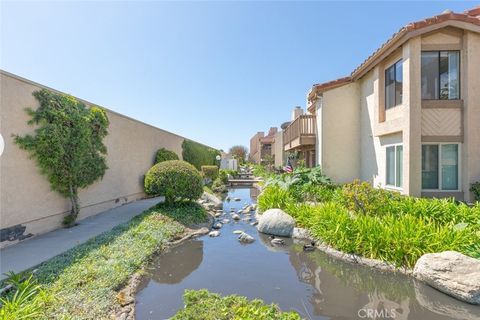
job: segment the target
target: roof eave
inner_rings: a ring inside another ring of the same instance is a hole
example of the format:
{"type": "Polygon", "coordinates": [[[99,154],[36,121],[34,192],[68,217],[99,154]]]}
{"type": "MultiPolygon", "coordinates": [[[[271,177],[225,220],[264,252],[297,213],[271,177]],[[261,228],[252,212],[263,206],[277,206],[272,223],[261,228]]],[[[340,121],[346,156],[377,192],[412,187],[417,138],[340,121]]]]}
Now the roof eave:
{"type": "Polygon", "coordinates": [[[451,20],[446,20],[415,29],[409,26],[403,28],[397,33],[356,69],[351,73],[352,80],[355,81],[363,76],[394,51],[409,40],[417,36],[427,33],[450,26],[474,32],[480,33],[480,25],[460,20],[450,19],[451,20]]]}

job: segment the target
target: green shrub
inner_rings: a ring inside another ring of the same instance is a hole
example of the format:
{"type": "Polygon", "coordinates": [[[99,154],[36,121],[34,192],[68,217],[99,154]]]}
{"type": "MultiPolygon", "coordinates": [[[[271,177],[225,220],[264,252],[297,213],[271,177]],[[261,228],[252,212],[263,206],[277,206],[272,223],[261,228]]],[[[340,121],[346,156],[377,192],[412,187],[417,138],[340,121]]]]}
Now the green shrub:
{"type": "Polygon", "coordinates": [[[166,149],[165,148],[161,148],[156,152],[155,161],[154,165],[155,164],[165,161],[172,160],[179,160],[179,159],[178,155],[174,152],[166,149]]]}
{"type": "Polygon", "coordinates": [[[292,197],[299,202],[310,201],[319,202],[331,200],[336,192],[337,187],[333,185],[330,179],[323,174],[320,167],[310,168],[298,167],[291,173],[277,174],[269,177],[265,182],[265,186],[275,185],[289,192],[292,197]]]}
{"type": "Polygon", "coordinates": [[[7,284],[13,286],[11,288],[5,297],[0,298],[1,307],[0,310],[0,319],[5,320],[28,319],[37,319],[44,315],[43,313],[44,303],[48,300],[45,292],[33,277],[31,274],[24,280],[22,274],[15,274],[12,272],[8,274],[9,278],[4,284],[7,284]],[[41,296],[44,299],[40,299],[41,296]]]}
{"type": "Polygon", "coordinates": [[[448,250],[453,250],[469,254],[474,245],[479,242],[479,237],[468,227],[462,230],[458,230],[451,225],[442,225],[426,221],[421,218],[408,214],[399,216],[391,214],[380,216],[372,216],[361,214],[353,217],[342,205],[335,203],[326,203],[315,207],[310,207],[310,220],[307,225],[313,234],[335,248],[344,252],[358,254],[368,258],[374,258],[393,263],[397,266],[402,266],[412,268],[420,257],[425,253],[440,252],[448,250]]]}
{"type": "Polygon", "coordinates": [[[215,165],[202,165],[201,167],[201,171],[204,177],[213,181],[218,177],[219,173],[218,167],[215,165]]]}
{"type": "MultiPolygon", "coordinates": [[[[451,199],[430,199],[401,196],[390,191],[374,189],[368,184],[355,183],[341,189],[335,189],[323,197],[334,199],[330,202],[324,200],[321,205],[305,204],[298,200],[295,189],[287,190],[276,184],[268,184],[258,198],[258,207],[262,212],[271,208],[281,208],[296,219],[297,224],[310,230],[312,234],[336,249],[370,258],[380,259],[397,265],[411,268],[422,254],[428,253],[455,250],[473,257],[480,257],[480,203],[472,207],[456,202],[451,199]]],[[[314,187],[315,192],[323,192],[330,189],[323,187],[314,187]]]]}
{"type": "Polygon", "coordinates": [[[182,144],[182,152],[183,160],[188,162],[193,165],[200,171],[202,165],[216,165],[217,163],[216,156],[220,153],[216,150],[208,147],[193,141],[188,140],[184,140],[182,144]]]}
{"type": "Polygon", "coordinates": [[[296,203],[295,199],[292,197],[288,191],[283,189],[278,186],[274,185],[270,185],[263,189],[262,193],[258,197],[257,201],[260,212],[263,212],[269,209],[273,208],[277,208],[285,210],[296,203]]]}
{"type": "Polygon", "coordinates": [[[275,175],[274,174],[270,169],[266,168],[266,166],[257,164],[256,163],[255,165],[254,163],[252,172],[254,176],[263,178],[265,179],[275,175]]]}
{"type": "Polygon", "coordinates": [[[144,185],[145,187],[145,192],[150,195],[161,195],[165,197],[167,203],[171,203],[179,199],[197,200],[202,195],[203,191],[203,182],[200,173],[191,165],[184,161],[176,160],[172,160],[159,163],[155,165],[147,172],[144,185]]]}
{"type": "Polygon", "coordinates": [[[235,178],[238,177],[238,171],[234,170],[226,169],[220,169],[219,173],[219,177],[224,184],[226,184],[228,181],[229,177],[235,178]]]}
{"type": "Polygon", "coordinates": [[[224,182],[219,178],[217,178],[212,184],[212,190],[217,193],[224,193],[228,191],[226,184],[226,182],[224,182]]]}
{"type": "Polygon", "coordinates": [[[204,319],[227,320],[239,319],[258,320],[301,320],[300,316],[294,312],[283,312],[275,305],[265,305],[262,301],[257,299],[249,301],[244,297],[233,295],[222,297],[220,295],[211,293],[204,289],[199,291],[191,290],[186,290],[184,296],[185,308],[179,311],[170,319],[175,320],[187,320],[204,319]]]}
{"type": "Polygon", "coordinates": [[[480,202],[480,182],[476,182],[471,184],[471,188],[469,189],[474,195],[476,201],[480,202]]]}
{"type": "Polygon", "coordinates": [[[402,197],[400,194],[386,190],[372,187],[368,182],[361,182],[356,180],[352,183],[344,185],[342,189],[343,203],[347,209],[354,211],[352,212],[374,215],[381,215],[392,211],[391,205],[393,200],[398,200],[402,197]]]}
{"type": "Polygon", "coordinates": [[[470,207],[463,203],[459,203],[453,199],[433,199],[409,197],[402,197],[401,201],[395,201],[390,204],[392,214],[399,216],[405,214],[409,214],[426,220],[430,220],[443,225],[465,223],[472,225],[479,223],[480,213],[480,204],[470,207]]]}

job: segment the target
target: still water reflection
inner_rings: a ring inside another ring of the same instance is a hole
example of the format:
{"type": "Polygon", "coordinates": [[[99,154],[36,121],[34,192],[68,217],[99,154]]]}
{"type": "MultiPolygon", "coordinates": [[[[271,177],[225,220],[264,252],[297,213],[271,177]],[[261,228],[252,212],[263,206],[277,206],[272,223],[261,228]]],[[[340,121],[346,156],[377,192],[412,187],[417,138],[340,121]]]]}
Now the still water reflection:
{"type": "MultiPolygon", "coordinates": [[[[205,288],[224,295],[231,294],[245,295],[249,298],[260,298],[268,303],[276,303],[284,310],[295,310],[307,319],[373,319],[402,319],[434,320],[453,319],[480,319],[480,307],[462,303],[408,277],[400,275],[395,275],[341,262],[318,251],[305,253],[302,249],[302,243],[286,239],[286,246],[272,246],[267,236],[257,233],[256,229],[244,221],[232,222],[221,228],[222,236],[215,238],[204,237],[186,242],[164,254],[158,256],[151,263],[146,276],[142,281],[138,291],[136,313],[137,319],[167,319],[183,306],[182,296],[185,289],[198,289],[205,288]],[[233,230],[244,230],[257,239],[253,244],[243,245],[238,242],[233,230]]],[[[238,210],[246,203],[252,202],[250,189],[231,189],[229,196],[242,198],[241,202],[225,202],[224,210],[228,216],[231,208],[238,210]]]]}

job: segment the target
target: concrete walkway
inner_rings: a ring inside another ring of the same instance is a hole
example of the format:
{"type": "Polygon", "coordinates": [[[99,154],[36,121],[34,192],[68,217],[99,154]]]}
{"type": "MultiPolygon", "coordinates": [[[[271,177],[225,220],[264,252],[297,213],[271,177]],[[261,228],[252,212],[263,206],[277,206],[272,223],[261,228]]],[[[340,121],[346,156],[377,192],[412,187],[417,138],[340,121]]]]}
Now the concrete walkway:
{"type": "Polygon", "coordinates": [[[62,228],[21,242],[17,244],[0,250],[0,268],[1,274],[0,279],[5,279],[5,272],[12,271],[17,273],[35,266],[84,242],[127,221],[163,200],[163,197],[141,200],[108,210],[99,214],[81,220],[77,226],[67,229],[62,228]]]}

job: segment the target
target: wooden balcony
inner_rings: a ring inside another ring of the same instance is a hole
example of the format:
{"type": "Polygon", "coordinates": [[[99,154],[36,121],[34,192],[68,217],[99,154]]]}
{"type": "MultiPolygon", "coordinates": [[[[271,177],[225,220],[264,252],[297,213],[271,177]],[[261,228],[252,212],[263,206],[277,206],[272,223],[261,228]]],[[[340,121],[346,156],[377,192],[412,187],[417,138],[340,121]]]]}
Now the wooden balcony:
{"type": "Polygon", "coordinates": [[[316,142],[316,115],[301,115],[296,119],[284,130],[283,137],[284,150],[287,151],[304,147],[314,147],[316,142]]]}

